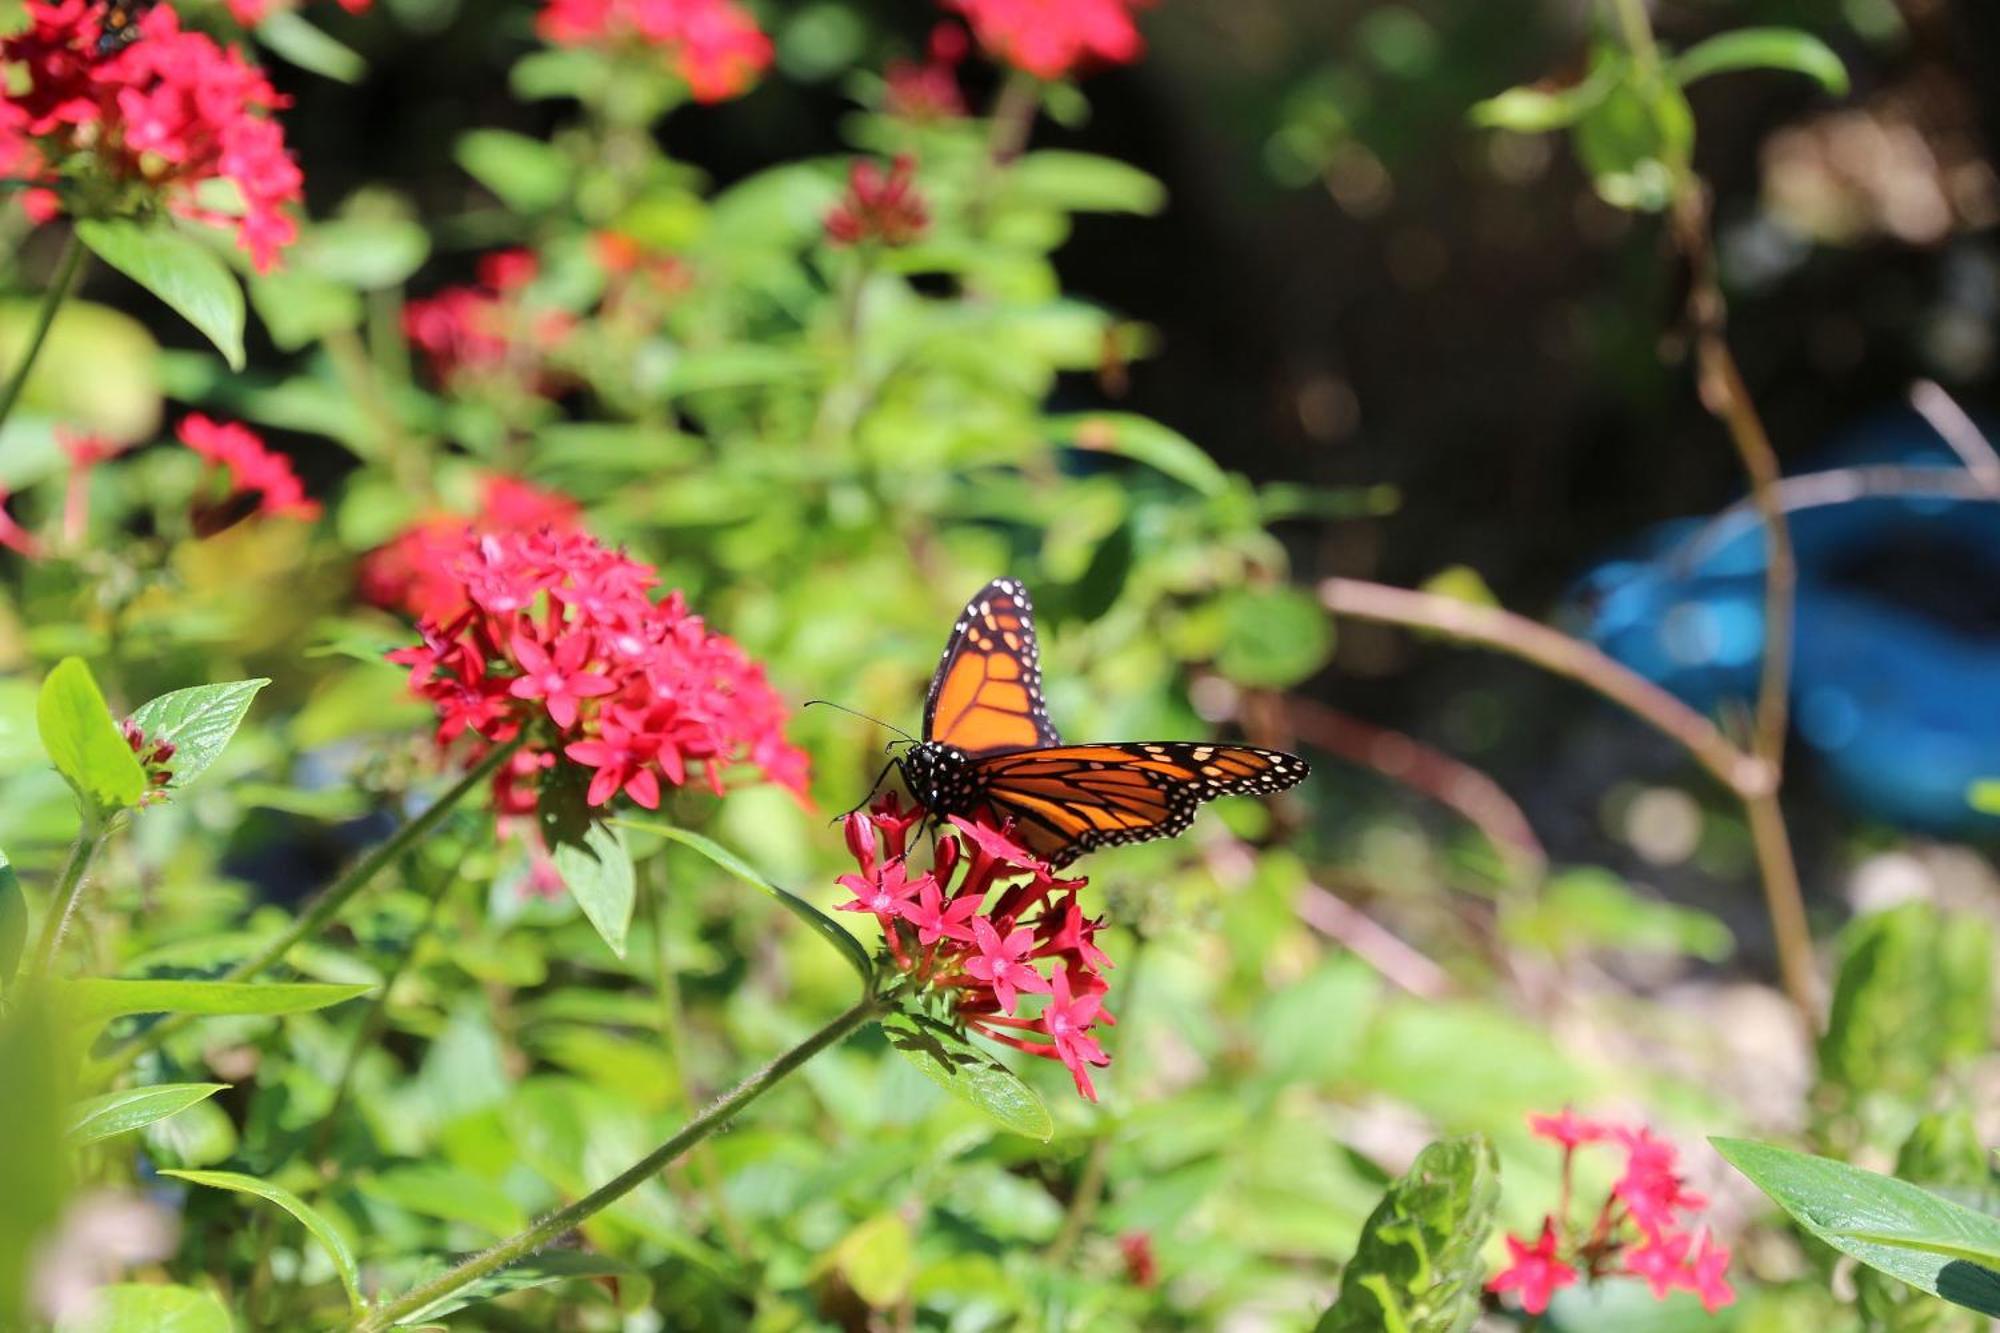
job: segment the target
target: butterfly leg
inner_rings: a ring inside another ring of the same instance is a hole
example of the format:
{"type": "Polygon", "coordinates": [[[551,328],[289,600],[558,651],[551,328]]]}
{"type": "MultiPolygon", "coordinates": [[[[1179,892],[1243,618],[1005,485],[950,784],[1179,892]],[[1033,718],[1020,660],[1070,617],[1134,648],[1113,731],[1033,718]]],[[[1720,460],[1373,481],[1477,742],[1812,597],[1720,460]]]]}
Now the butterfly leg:
{"type": "Polygon", "coordinates": [[[837,824],[851,815],[866,809],[897,761],[892,757],[881,770],[860,802],[846,811],[836,815],[828,823],[837,824]]]}

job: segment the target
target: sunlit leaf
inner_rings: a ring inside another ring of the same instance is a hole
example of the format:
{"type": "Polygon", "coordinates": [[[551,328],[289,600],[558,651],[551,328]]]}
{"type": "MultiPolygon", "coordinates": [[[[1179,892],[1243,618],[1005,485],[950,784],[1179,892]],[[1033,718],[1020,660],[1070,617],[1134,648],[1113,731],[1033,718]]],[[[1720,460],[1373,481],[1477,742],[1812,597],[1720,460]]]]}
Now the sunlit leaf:
{"type": "Polygon", "coordinates": [[[233,369],[241,370],[245,363],[244,344],[245,303],[242,289],[226,264],[203,245],[163,221],[144,224],[120,220],[87,220],[76,223],[77,236],[102,260],[146,288],[211,340],[233,369]]]}
{"type": "Polygon", "coordinates": [[[550,857],[573,898],[614,954],[623,958],[636,898],[634,868],[628,851],[616,831],[602,824],[592,823],[579,839],[562,839],[550,843],[550,857]]]}
{"type": "Polygon", "coordinates": [[[71,1120],[67,1133],[71,1143],[81,1145],[138,1129],[186,1109],[226,1089],[230,1085],[213,1083],[189,1083],[185,1084],[164,1084],[113,1091],[87,1099],[71,1108],[71,1120]]]}
{"type": "Polygon", "coordinates": [[[367,74],[367,63],[358,53],[291,9],[273,7],[256,27],[256,36],[265,46],[288,62],[312,73],[343,83],[357,83],[367,74]]]}
{"type": "Polygon", "coordinates": [[[1671,73],[1682,86],[1719,73],[1749,70],[1776,70],[1797,73],[1816,80],[1827,93],[1844,96],[1851,84],[1842,59],[1819,38],[1798,29],[1778,27],[1753,27],[1717,34],[1691,47],[1672,60],[1671,73]]]}
{"type": "Polygon", "coordinates": [[[171,742],[176,748],[169,765],[173,775],[168,787],[177,789],[186,785],[212,764],[235,733],[258,692],[271,682],[266,677],[248,680],[209,684],[173,691],[145,702],[132,715],[150,740],[171,742]]]}
{"type": "Polygon", "coordinates": [[[347,1242],[324,1215],[289,1190],[268,1181],[236,1172],[165,1170],[159,1174],[195,1184],[254,1196],[276,1204],[304,1226],[330,1257],[347,1294],[350,1307],[357,1311],[365,1309],[356,1262],[347,1242]]]}
{"type": "Polygon", "coordinates": [[[969,1044],[951,1028],[921,1016],[898,1014],[880,1020],[891,1045],[908,1059],[929,1081],[979,1110],[1011,1132],[1042,1141],[1052,1138],[1055,1126],[1039,1096],[1004,1065],[969,1044]]]}
{"type": "Polygon", "coordinates": [[[1392,1183],[1365,1224],[1351,1261],[1343,1270],[1340,1297],[1318,1322],[1317,1333],[1370,1333],[1393,1328],[1430,1333],[1462,1333],[1479,1317],[1484,1271],[1481,1253],[1493,1226],[1499,1198],[1499,1169],[1493,1147],[1482,1135],[1433,1142],[1421,1152],[1407,1173],[1392,1183]]]}
{"type": "Polygon", "coordinates": [[[152,1013],[211,1015],[284,1015],[320,1009],[366,993],[370,986],[315,983],[245,983],[212,981],[82,978],[51,982],[57,1012],[66,1024],[77,1027],[97,1025],[119,1016],[152,1013]]]}
{"type": "Polygon", "coordinates": [[[1048,425],[1053,439],[1080,449],[1116,454],[1142,462],[1203,495],[1215,496],[1227,489],[1227,476],[1199,446],[1162,424],[1132,414],[1099,412],[1049,418],[1048,425]]]}
{"type": "Polygon", "coordinates": [[[95,812],[106,814],[136,805],[147,790],[146,775],[116,723],[86,663],[75,657],[63,659],[44,680],[37,703],[37,721],[43,745],[55,767],[95,812]]]}
{"type": "Polygon", "coordinates": [[[2000,1314],[2000,1275],[1991,1271],[2000,1265],[2000,1218],[1954,1203],[1913,1184],[1826,1158],[1806,1155],[1748,1140],[1718,1138],[1711,1140],[1720,1153],[1816,1238],[1865,1264],[1921,1290],[1989,1314],[2000,1314]]]}

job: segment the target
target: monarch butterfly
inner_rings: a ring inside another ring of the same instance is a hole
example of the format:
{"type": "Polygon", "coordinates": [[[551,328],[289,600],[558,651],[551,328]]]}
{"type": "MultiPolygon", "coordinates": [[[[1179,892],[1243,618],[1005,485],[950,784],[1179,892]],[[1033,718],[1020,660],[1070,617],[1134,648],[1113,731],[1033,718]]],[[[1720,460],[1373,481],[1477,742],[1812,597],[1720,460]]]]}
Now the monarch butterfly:
{"type": "Polygon", "coordinates": [[[1048,717],[1040,686],[1039,656],[1030,598],[1020,582],[1001,577],[973,595],[952,630],[926,697],[922,736],[897,763],[913,797],[935,816],[990,814],[1014,821],[1014,835],[1030,850],[1058,868],[1099,847],[1175,835],[1190,827],[1198,804],[1225,794],[1282,792],[1308,775],[1308,764],[1291,754],[1252,747],[1189,742],[1134,742],[1064,745],[1048,717]]]}

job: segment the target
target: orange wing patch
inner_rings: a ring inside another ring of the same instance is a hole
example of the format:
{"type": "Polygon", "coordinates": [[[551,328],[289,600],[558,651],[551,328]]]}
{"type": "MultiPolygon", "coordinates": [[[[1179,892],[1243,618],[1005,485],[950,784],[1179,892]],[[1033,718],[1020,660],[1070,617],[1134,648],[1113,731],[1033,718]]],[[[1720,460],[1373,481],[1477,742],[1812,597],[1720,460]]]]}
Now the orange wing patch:
{"type": "Polygon", "coordinates": [[[1059,737],[1047,718],[1040,688],[1039,660],[1031,607],[1026,590],[1011,579],[996,579],[973,596],[955,624],[931,685],[925,708],[924,739],[950,745],[976,756],[1061,744],[1059,737]]]}
{"type": "Polygon", "coordinates": [[[1171,836],[1188,828],[1200,803],[1222,795],[1272,793],[1292,787],[1309,772],[1306,763],[1289,754],[1249,747],[1186,742],[1146,742],[1042,748],[992,756],[975,765],[985,799],[998,815],[1016,820],[1016,837],[1037,854],[1059,867],[1098,847],[1171,836]]]}

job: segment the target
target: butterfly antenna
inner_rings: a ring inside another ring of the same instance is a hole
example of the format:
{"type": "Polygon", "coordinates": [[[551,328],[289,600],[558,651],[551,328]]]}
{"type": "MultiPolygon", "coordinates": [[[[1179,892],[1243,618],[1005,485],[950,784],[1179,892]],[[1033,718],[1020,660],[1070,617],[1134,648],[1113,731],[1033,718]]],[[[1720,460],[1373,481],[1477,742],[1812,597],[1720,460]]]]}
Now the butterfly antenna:
{"type": "Polygon", "coordinates": [[[801,707],[828,706],[848,714],[871,722],[876,725],[895,732],[901,737],[913,744],[917,743],[917,738],[911,736],[901,728],[867,714],[832,701],[820,699],[813,699],[805,702],[801,707]]]}

